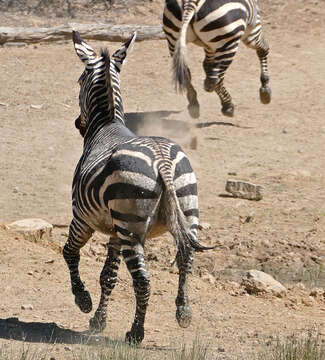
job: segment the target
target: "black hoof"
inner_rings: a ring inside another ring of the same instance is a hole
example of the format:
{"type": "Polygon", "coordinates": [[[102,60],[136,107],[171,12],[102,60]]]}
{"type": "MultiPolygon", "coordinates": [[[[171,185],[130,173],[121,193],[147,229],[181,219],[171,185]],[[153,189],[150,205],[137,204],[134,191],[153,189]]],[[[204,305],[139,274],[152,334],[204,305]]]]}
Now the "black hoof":
{"type": "Polygon", "coordinates": [[[176,312],[176,318],[178,323],[180,327],[185,328],[186,328],[190,325],[192,317],[192,310],[190,306],[178,306],[176,312]]]}
{"type": "Polygon", "coordinates": [[[271,101],[271,90],[270,88],[266,86],[267,87],[261,87],[260,90],[260,99],[261,103],[265,104],[269,104],[271,101]]]}
{"type": "Polygon", "coordinates": [[[208,92],[213,92],[215,90],[216,86],[216,81],[212,79],[206,78],[204,81],[204,90],[208,92]]]}
{"type": "Polygon", "coordinates": [[[222,105],[222,110],[221,110],[224,116],[231,117],[235,116],[234,115],[234,108],[233,104],[229,103],[222,105]]]}
{"type": "Polygon", "coordinates": [[[85,291],[77,292],[75,295],[75,301],[76,305],[80,308],[81,311],[85,313],[89,313],[92,309],[92,302],[90,294],[88,291],[84,290],[85,291]]]}
{"type": "Polygon", "coordinates": [[[89,331],[93,333],[99,333],[103,331],[106,327],[106,320],[104,319],[100,319],[95,315],[94,317],[90,319],[89,324],[89,331]]]}
{"type": "Polygon", "coordinates": [[[194,103],[196,104],[189,104],[187,108],[188,108],[188,111],[191,117],[195,119],[199,118],[200,114],[200,108],[198,103],[194,103]]]}
{"type": "Polygon", "coordinates": [[[132,326],[131,330],[130,331],[126,333],[125,341],[131,345],[136,345],[141,343],[144,337],[144,329],[145,328],[141,327],[132,326]]]}

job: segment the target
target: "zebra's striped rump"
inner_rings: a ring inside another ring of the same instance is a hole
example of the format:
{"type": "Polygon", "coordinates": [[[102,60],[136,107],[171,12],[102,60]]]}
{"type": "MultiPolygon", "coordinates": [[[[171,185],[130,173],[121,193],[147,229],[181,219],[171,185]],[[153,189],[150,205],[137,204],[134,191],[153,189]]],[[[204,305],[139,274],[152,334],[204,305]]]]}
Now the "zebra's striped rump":
{"type": "Polygon", "coordinates": [[[187,291],[187,276],[191,271],[194,251],[201,251],[213,248],[201,245],[197,240],[197,235],[199,216],[197,186],[195,175],[188,159],[180,146],[167,139],[160,137],[138,137],[125,126],[122,99],[120,91],[120,72],[125,58],[135,39],[135,34],[110,57],[107,50],[103,50],[98,57],[94,50],[82,40],[78,33],[74,33],[73,37],[76,53],[85,64],[85,69],[79,80],[80,88],[79,100],[80,114],[75,123],[84,139],[83,152],[75,171],[72,188],[72,199],[73,219],[70,225],[69,237],[64,247],[63,254],[70,271],[72,289],[76,303],[83,312],[90,312],[92,308],[91,297],[80,278],[78,266],[80,248],[84,246],[95,230],[110,236],[107,258],[100,276],[101,294],[100,303],[90,323],[90,328],[98,332],[106,327],[107,305],[110,294],[117,281],[117,272],[122,256],[132,277],[136,299],[136,311],[133,324],[126,337],[129,342],[141,342],[144,336],[144,321],[150,293],[150,281],[144,259],[144,246],[146,237],[153,237],[168,231],[173,235],[177,246],[176,260],[179,270],[179,287],[176,302],[176,317],[180,326],[186,327],[190,324],[191,314],[187,291]]]}
{"type": "Polygon", "coordinates": [[[230,95],[223,84],[225,73],[232,61],[237,51],[240,40],[250,47],[256,50],[261,66],[261,78],[260,99],[262,103],[269,103],[271,99],[271,91],[268,86],[267,59],[269,48],[262,34],[259,11],[256,0],[166,0],[163,18],[163,28],[167,38],[170,53],[173,58],[173,77],[176,90],[182,92],[186,92],[189,103],[188,109],[193,118],[199,117],[199,105],[196,92],[191,83],[191,75],[186,62],[186,43],[191,42],[204,48],[205,54],[203,65],[206,76],[204,83],[204,89],[209,92],[216,91],[221,101],[223,114],[227,116],[233,116],[234,106],[230,95]]]}

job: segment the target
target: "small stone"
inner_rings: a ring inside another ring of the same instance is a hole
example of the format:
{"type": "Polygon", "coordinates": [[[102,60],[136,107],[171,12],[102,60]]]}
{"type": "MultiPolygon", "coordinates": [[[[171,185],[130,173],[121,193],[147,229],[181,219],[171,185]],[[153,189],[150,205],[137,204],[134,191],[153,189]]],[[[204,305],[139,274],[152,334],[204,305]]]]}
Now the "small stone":
{"type": "Polygon", "coordinates": [[[281,283],[277,281],[270,275],[258,270],[249,270],[244,276],[242,280],[242,284],[245,288],[247,292],[251,294],[266,293],[270,293],[276,296],[282,297],[281,296],[286,293],[286,289],[281,283]]]}
{"type": "Polygon", "coordinates": [[[30,238],[35,241],[47,239],[51,237],[53,226],[44,220],[36,218],[27,219],[19,220],[10,224],[6,225],[6,229],[14,230],[18,232],[23,234],[26,238],[30,238]]]}
{"type": "Polygon", "coordinates": [[[302,303],[306,306],[311,307],[309,306],[313,306],[314,302],[314,298],[310,296],[306,297],[308,298],[302,298],[302,303]]]}
{"type": "Polygon", "coordinates": [[[39,104],[32,104],[29,106],[33,109],[37,109],[38,110],[42,109],[43,105],[44,104],[37,105],[39,104]]]}
{"type": "Polygon", "coordinates": [[[56,260],[53,259],[45,261],[45,264],[51,264],[55,262],[55,261],[56,260]]]}
{"type": "Polygon", "coordinates": [[[257,201],[262,199],[263,197],[262,193],[263,187],[259,185],[255,185],[255,184],[240,180],[230,179],[226,182],[225,190],[233,195],[234,197],[239,198],[250,200],[255,200],[257,201]]]}
{"type": "Polygon", "coordinates": [[[33,310],[33,305],[31,304],[23,304],[25,305],[21,305],[21,309],[24,310],[33,310]]]}
{"type": "Polygon", "coordinates": [[[207,222],[201,222],[198,226],[199,230],[207,230],[211,229],[211,224],[207,222]]]}

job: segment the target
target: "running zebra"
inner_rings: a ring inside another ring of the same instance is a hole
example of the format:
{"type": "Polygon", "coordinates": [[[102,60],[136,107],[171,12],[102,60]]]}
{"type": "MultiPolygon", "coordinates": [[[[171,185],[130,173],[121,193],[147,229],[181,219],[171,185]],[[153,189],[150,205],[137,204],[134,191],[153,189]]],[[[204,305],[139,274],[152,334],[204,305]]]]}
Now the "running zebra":
{"type": "Polygon", "coordinates": [[[249,47],[255,49],[261,65],[261,72],[260,79],[261,83],[260,94],[260,99],[263,104],[271,102],[271,91],[268,86],[269,80],[267,65],[267,56],[270,48],[263,36],[260,20],[259,9],[256,0],[166,0],[163,17],[163,29],[166,35],[170,54],[173,58],[173,74],[176,91],[182,92],[186,91],[189,104],[188,109],[192,118],[199,118],[199,105],[196,92],[191,82],[191,74],[186,62],[186,43],[190,42],[204,48],[205,56],[203,66],[206,76],[204,83],[204,89],[208,92],[216,91],[220,99],[222,107],[222,114],[232,117],[234,112],[234,106],[230,95],[223,84],[225,73],[236,53],[240,40],[249,47]]]}
{"type": "Polygon", "coordinates": [[[214,248],[201,246],[197,240],[198,221],[199,215],[196,179],[189,161],[178,145],[164,138],[158,137],[138,137],[125,126],[122,100],[120,92],[120,73],[122,65],[135,40],[136,33],[118,50],[110,57],[107,49],[101,51],[100,56],[81,38],[78,32],[73,32],[73,40],[76,53],[85,64],[85,68],[79,80],[80,87],[79,102],[81,112],[75,123],[84,139],[83,153],[75,170],[72,189],[73,220],[70,225],[68,239],[63,250],[63,255],[70,271],[72,290],[75,300],[81,311],[88,313],[93,309],[90,295],[80,278],[78,267],[80,258],[80,248],[84,246],[95,230],[110,236],[106,261],[100,274],[101,296],[99,305],[90,323],[90,331],[102,331],[106,326],[108,299],[117,281],[117,273],[122,256],[132,277],[136,301],[136,308],[134,321],[130,331],[126,335],[126,342],[139,343],[144,339],[144,323],[150,292],[150,282],[144,259],[144,247],[145,239],[157,236],[167,231],[172,234],[177,245],[176,261],[179,271],[179,286],[176,301],[176,318],[181,327],[189,326],[192,314],[188,296],[187,277],[191,270],[194,251],[201,251],[214,248]]]}

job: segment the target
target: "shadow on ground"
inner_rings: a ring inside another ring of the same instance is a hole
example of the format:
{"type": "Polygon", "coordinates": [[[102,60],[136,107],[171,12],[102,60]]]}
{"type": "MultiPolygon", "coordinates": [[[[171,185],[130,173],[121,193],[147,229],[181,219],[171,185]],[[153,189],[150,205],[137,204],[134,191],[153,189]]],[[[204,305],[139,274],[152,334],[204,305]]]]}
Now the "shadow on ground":
{"type": "Polygon", "coordinates": [[[27,322],[20,321],[18,318],[12,317],[13,318],[0,319],[0,338],[28,342],[72,344],[81,344],[96,345],[111,344],[114,342],[107,337],[90,335],[90,333],[73,331],[73,330],[61,328],[55,323],[27,322]]]}
{"type": "Polygon", "coordinates": [[[218,121],[220,122],[214,121],[212,122],[203,122],[196,124],[196,127],[199,128],[203,128],[212,126],[216,125],[221,126],[228,126],[240,128],[245,129],[250,129],[253,127],[249,127],[241,126],[237,124],[230,122],[218,121]]]}
{"type": "MultiPolygon", "coordinates": [[[[106,346],[115,346],[119,344],[125,345],[125,342],[121,340],[113,340],[105,336],[98,336],[87,331],[81,332],[71,330],[60,327],[55,323],[28,322],[24,322],[13,316],[12,318],[0,319],[0,339],[6,339],[34,343],[63,344],[74,344],[106,346]]],[[[143,349],[148,350],[175,351],[175,348],[154,345],[152,346],[142,346],[143,349]]]]}

